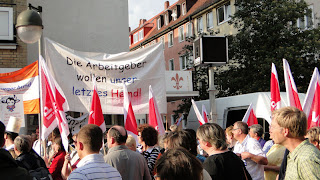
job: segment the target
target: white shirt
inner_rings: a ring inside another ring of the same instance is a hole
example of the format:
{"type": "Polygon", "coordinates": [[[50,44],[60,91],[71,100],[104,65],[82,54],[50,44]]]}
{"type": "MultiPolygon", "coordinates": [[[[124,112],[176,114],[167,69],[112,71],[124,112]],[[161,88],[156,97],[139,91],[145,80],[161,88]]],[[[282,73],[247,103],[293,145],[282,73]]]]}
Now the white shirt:
{"type": "Polygon", "coordinates": [[[6,149],[8,151],[12,149],[14,149],[14,144],[12,144],[4,149],[6,149]]]}
{"type": "Polygon", "coordinates": [[[104,161],[103,155],[99,154],[90,154],[81,159],[77,165],[77,169],[73,170],[72,172],[68,178],[68,180],[76,180],[83,179],[81,180],[101,179],[123,180],[122,179],[120,173],[114,168],[108,164],[104,161]]]}
{"type": "MultiPolygon", "coordinates": [[[[249,137],[249,135],[248,134],[242,143],[241,144],[238,140],[236,143],[234,147],[234,153],[238,153],[240,154],[243,152],[248,152],[255,155],[266,157],[265,153],[263,152],[260,144],[256,139],[249,137]]],[[[252,160],[250,159],[245,159],[244,162],[248,171],[250,174],[253,180],[263,180],[264,178],[264,169],[263,165],[258,164],[252,160]]]]}

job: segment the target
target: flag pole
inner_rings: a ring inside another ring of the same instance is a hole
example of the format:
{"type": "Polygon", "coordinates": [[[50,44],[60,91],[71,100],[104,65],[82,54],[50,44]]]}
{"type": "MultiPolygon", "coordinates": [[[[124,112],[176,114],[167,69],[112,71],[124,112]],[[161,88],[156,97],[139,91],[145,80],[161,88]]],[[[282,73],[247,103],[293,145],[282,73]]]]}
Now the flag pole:
{"type": "Polygon", "coordinates": [[[42,132],[43,113],[43,109],[42,96],[42,90],[41,81],[42,83],[41,71],[40,58],[42,53],[41,48],[42,43],[41,42],[42,38],[41,37],[38,41],[39,51],[38,68],[38,72],[39,92],[40,109],[39,120],[39,134],[40,150],[40,157],[42,154],[43,153],[43,156],[46,156],[46,153],[44,152],[41,152],[42,150],[41,146],[42,142],[41,140],[42,132]]]}

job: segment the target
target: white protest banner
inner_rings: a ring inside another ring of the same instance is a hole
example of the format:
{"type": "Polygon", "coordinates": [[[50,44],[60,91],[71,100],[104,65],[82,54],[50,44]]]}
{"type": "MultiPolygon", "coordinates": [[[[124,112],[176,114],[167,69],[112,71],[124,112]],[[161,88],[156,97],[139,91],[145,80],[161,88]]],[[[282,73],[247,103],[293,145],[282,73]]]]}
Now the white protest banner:
{"type": "Polygon", "coordinates": [[[8,123],[10,116],[12,116],[23,120],[21,126],[22,127],[26,126],[25,125],[24,116],[23,96],[22,94],[17,94],[15,95],[10,95],[0,96],[0,119],[5,125],[5,127],[8,123]]]}
{"type": "Polygon", "coordinates": [[[8,95],[15,95],[22,94],[23,98],[20,99],[23,104],[24,109],[22,112],[25,114],[36,114],[40,112],[40,110],[39,105],[40,107],[39,98],[39,90],[38,67],[38,61],[35,62],[16,71],[11,72],[7,73],[0,73],[0,94],[1,96],[8,95]]]}
{"type": "Polygon", "coordinates": [[[93,90],[93,78],[96,78],[97,87],[100,98],[103,114],[123,114],[123,81],[127,86],[129,95],[131,98],[133,109],[135,114],[148,114],[149,89],[149,85],[152,85],[159,109],[160,113],[166,113],[167,109],[166,100],[165,69],[163,49],[161,43],[157,44],[131,52],[112,54],[89,52],[82,52],[71,49],[51,40],[47,38],[45,40],[46,58],[48,66],[66,96],[71,111],[88,112],[91,104],[91,98],[93,90]]]}
{"type": "Polygon", "coordinates": [[[70,132],[72,135],[77,134],[83,126],[88,124],[88,115],[90,114],[86,113],[80,117],[76,118],[74,118],[70,116],[65,117],[67,118],[67,119],[70,132]]]}

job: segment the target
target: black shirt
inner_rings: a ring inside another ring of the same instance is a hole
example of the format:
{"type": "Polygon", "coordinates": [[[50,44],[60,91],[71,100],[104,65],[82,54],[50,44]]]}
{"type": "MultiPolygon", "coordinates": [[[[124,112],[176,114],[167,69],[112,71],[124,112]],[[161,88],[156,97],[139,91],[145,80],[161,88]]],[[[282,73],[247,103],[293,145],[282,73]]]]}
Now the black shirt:
{"type": "Polygon", "coordinates": [[[246,169],[243,162],[237,155],[230,151],[226,152],[209,156],[206,160],[205,160],[203,165],[205,170],[209,173],[212,179],[216,179],[223,180],[223,179],[228,180],[235,179],[242,180],[251,179],[250,175],[246,169]]]}

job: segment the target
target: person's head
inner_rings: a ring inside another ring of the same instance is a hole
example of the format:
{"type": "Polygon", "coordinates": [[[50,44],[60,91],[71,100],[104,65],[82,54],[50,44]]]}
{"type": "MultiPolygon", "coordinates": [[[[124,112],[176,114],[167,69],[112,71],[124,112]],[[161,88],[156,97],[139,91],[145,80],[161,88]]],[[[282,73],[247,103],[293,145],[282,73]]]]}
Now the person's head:
{"type": "Polygon", "coordinates": [[[313,144],[315,146],[320,150],[320,143],[319,145],[320,137],[320,127],[313,127],[309,129],[307,133],[306,138],[308,138],[309,142],[313,144]]]}
{"type": "Polygon", "coordinates": [[[53,148],[54,152],[63,151],[65,151],[64,146],[63,146],[61,137],[56,137],[54,140],[53,144],[53,148]]]}
{"type": "Polygon", "coordinates": [[[36,139],[40,138],[39,137],[39,127],[37,127],[35,132],[36,136],[36,139]]]}
{"type": "Polygon", "coordinates": [[[145,144],[147,146],[153,146],[157,144],[158,142],[158,132],[155,128],[151,126],[146,124],[143,124],[138,127],[138,139],[140,144],[145,144]]]}
{"type": "Polygon", "coordinates": [[[112,148],[112,147],[120,145],[124,145],[126,143],[127,137],[128,137],[127,132],[123,126],[117,126],[117,125],[110,128],[107,134],[107,138],[108,148],[112,148]]]}
{"type": "Polygon", "coordinates": [[[307,119],[305,113],[294,107],[285,107],[276,110],[272,112],[272,118],[270,131],[270,135],[273,140],[276,144],[283,144],[288,138],[303,139],[306,134],[307,128],[307,119]]]}
{"type": "Polygon", "coordinates": [[[4,146],[5,142],[4,136],[5,132],[5,126],[2,122],[1,120],[0,122],[0,148],[2,148],[4,146]]]}
{"type": "Polygon", "coordinates": [[[250,126],[250,130],[249,133],[250,137],[257,139],[262,137],[263,133],[263,127],[259,124],[255,124],[250,126]]]}
{"type": "Polygon", "coordinates": [[[193,141],[192,143],[192,137],[190,133],[188,131],[182,130],[183,131],[179,131],[170,133],[166,139],[167,147],[167,149],[170,149],[182,147],[189,151],[191,153],[196,156],[197,154],[197,153],[196,149],[193,151],[191,150],[194,150],[194,147],[191,147],[195,145],[195,148],[196,148],[196,145],[193,141]]]}
{"type": "Polygon", "coordinates": [[[13,144],[15,139],[18,135],[17,133],[11,132],[6,131],[5,134],[5,140],[6,146],[12,144],[13,144]]]}
{"type": "Polygon", "coordinates": [[[56,137],[60,137],[60,132],[58,127],[54,129],[51,134],[52,138],[53,141],[56,137]]]}
{"type": "Polygon", "coordinates": [[[84,126],[80,129],[80,130],[77,137],[77,151],[79,155],[80,159],[81,159],[87,155],[92,154],[98,154],[102,145],[103,132],[99,126],[93,124],[89,124],[84,126]]]}
{"type": "Polygon", "coordinates": [[[225,134],[223,130],[218,124],[212,123],[206,123],[198,128],[197,133],[197,137],[199,140],[200,147],[207,152],[208,149],[211,148],[214,150],[223,150],[227,149],[227,146],[225,134]]]}
{"type": "Polygon", "coordinates": [[[178,126],[176,124],[172,124],[174,125],[171,125],[169,129],[173,132],[178,131],[178,126]]]}
{"type": "Polygon", "coordinates": [[[31,149],[32,145],[31,142],[31,137],[26,135],[19,135],[21,136],[17,136],[14,141],[14,146],[15,144],[14,150],[17,155],[20,155],[22,153],[28,153],[31,149]]]}
{"type": "Polygon", "coordinates": [[[202,178],[202,173],[203,169],[202,165],[198,159],[188,151],[186,149],[182,148],[173,148],[175,149],[170,149],[163,154],[156,162],[155,167],[155,174],[156,172],[155,179],[158,180],[175,180],[179,179],[188,180],[201,180],[202,178]]]}
{"type": "Polygon", "coordinates": [[[247,123],[240,121],[238,121],[234,123],[232,133],[233,131],[234,138],[237,140],[244,138],[248,133],[248,127],[247,123]]]}
{"type": "Polygon", "coordinates": [[[136,142],[135,138],[131,135],[128,135],[128,137],[125,144],[127,147],[133,151],[136,151],[136,142]]]}
{"type": "Polygon", "coordinates": [[[190,149],[191,147],[190,153],[194,155],[197,155],[198,154],[197,149],[198,144],[197,141],[196,131],[192,129],[185,129],[185,131],[187,131],[190,135],[191,136],[190,143],[190,149]]]}
{"type": "Polygon", "coordinates": [[[226,139],[227,144],[228,144],[232,145],[234,138],[232,130],[233,130],[233,125],[232,125],[228,127],[227,127],[225,131],[226,139]]]}

